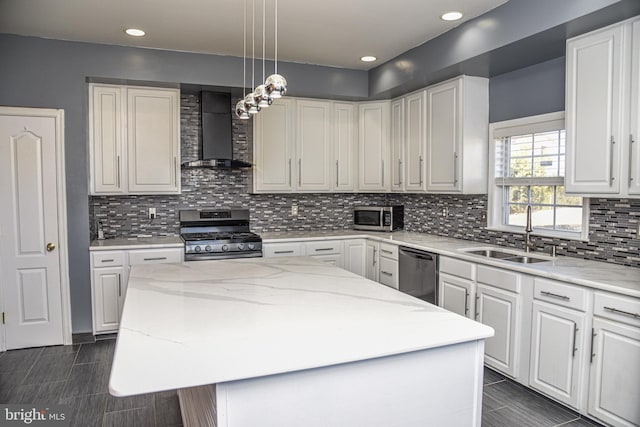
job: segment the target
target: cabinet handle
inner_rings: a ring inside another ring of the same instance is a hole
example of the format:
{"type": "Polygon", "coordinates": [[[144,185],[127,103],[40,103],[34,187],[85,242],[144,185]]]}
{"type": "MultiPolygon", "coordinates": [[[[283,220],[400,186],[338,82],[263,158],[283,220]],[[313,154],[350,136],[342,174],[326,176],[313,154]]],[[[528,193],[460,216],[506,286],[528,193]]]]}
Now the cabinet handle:
{"type": "Polygon", "coordinates": [[[289,171],[289,186],[291,186],[292,182],[292,166],[291,164],[292,162],[290,157],[288,161],[289,171]]]}
{"type": "Polygon", "coordinates": [[[318,248],[314,250],[317,252],[322,251],[330,251],[335,249],[333,248],[318,248]]]}
{"type": "Polygon", "coordinates": [[[173,178],[175,181],[177,187],[178,176],[177,178],[178,170],[178,161],[177,157],[174,156],[174,171],[173,178]]]}
{"type": "Polygon", "coordinates": [[[458,156],[457,152],[454,152],[454,173],[453,171],[454,177],[454,185],[455,187],[458,183],[458,177],[457,166],[458,156]]]}
{"type": "Polygon", "coordinates": [[[114,262],[114,259],[104,259],[100,261],[103,263],[110,262],[114,262]]]}
{"type": "Polygon", "coordinates": [[[574,328],[572,350],[572,357],[575,357],[575,352],[577,351],[576,344],[576,337],[578,330],[577,326],[578,325],[574,324],[574,328]]]}
{"type": "Polygon", "coordinates": [[[381,249],[380,252],[388,254],[393,255],[393,252],[388,250],[381,249]]]}
{"type": "Polygon", "coordinates": [[[148,258],[145,258],[142,260],[146,261],[161,260],[165,260],[168,258],[166,257],[152,257],[148,258]]]}
{"type": "Polygon", "coordinates": [[[393,276],[393,274],[385,271],[383,271],[381,269],[380,273],[388,276],[393,276]]]}
{"type": "Polygon", "coordinates": [[[285,251],[274,251],[275,254],[283,254],[294,253],[294,251],[292,250],[287,250],[285,251]]]}
{"type": "Polygon", "coordinates": [[[398,181],[399,185],[402,185],[402,160],[400,159],[398,159],[398,181]]]}
{"type": "Polygon", "coordinates": [[[117,156],[117,160],[116,177],[117,187],[120,188],[120,156],[117,156]]]}
{"type": "Polygon", "coordinates": [[[559,299],[566,301],[570,301],[570,297],[553,293],[546,291],[541,291],[540,293],[545,296],[546,296],[559,299]]]}
{"type": "Polygon", "coordinates": [[[382,160],[381,163],[382,167],[381,171],[382,173],[381,178],[382,176],[382,184],[383,188],[385,184],[385,179],[384,160],[382,160]]]}
{"type": "Polygon", "coordinates": [[[606,307],[605,305],[604,309],[612,312],[628,316],[635,318],[640,318],[640,314],[636,313],[633,313],[621,310],[611,307],[606,307]]]}
{"type": "Polygon", "coordinates": [[[336,160],[336,187],[340,186],[339,185],[339,162],[340,161],[336,160]]]}
{"type": "Polygon", "coordinates": [[[122,275],[118,274],[118,293],[119,297],[122,295],[121,290],[121,276],[122,275]]]}
{"type": "Polygon", "coordinates": [[[373,248],[373,264],[375,267],[376,263],[376,257],[377,249],[375,248],[373,248]]]}
{"type": "Polygon", "coordinates": [[[594,349],[594,339],[597,334],[594,328],[592,328],[591,340],[590,349],[591,354],[590,355],[590,363],[592,363],[595,356],[594,349]]]}
{"type": "Polygon", "coordinates": [[[475,308],[475,312],[474,319],[477,320],[479,316],[479,310],[478,312],[480,295],[476,295],[475,300],[476,298],[475,308]]]}
{"type": "Polygon", "coordinates": [[[632,162],[633,149],[633,145],[635,142],[631,133],[629,136],[629,167],[628,171],[629,179],[628,181],[630,186],[634,178],[632,177],[633,160],[632,162]]]}
{"type": "Polygon", "coordinates": [[[613,135],[611,136],[610,153],[610,185],[613,185],[613,180],[614,182],[615,178],[613,175],[613,170],[614,162],[613,158],[614,154],[614,147],[615,143],[616,143],[613,135]]]}
{"type": "Polygon", "coordinates": [[[465,305],[464,310],[465,316],[467,315],[469,311],[468,302],[469,293],[466,289],[465,292],[465,305]]]}
{"type": "Polygon", "coordinates": [[[419,158],[419,184],[422,185],[423,183],[423,158],[421,155],[419,158]]]}
{"type": "Polygon", "coordinates": [[[301,186],[301,159],[298,159],[298,185],[301,186]]]}

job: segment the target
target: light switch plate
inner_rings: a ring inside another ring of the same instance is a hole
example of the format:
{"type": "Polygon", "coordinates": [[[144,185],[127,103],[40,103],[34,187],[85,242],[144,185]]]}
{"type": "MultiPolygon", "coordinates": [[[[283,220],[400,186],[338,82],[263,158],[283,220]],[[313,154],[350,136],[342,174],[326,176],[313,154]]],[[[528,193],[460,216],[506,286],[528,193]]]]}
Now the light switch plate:
{"type": "Polygon", "coordinates": [[[640,239],[640,221],[637,225],[636,234],[636,239],[640,239]]]}
{"type": "Polygon", "coordinates": [[[295,218],[296,217],[298,216],[298,205],[295,205],[295,204],[291,206],[291,216],[295,218]]]}

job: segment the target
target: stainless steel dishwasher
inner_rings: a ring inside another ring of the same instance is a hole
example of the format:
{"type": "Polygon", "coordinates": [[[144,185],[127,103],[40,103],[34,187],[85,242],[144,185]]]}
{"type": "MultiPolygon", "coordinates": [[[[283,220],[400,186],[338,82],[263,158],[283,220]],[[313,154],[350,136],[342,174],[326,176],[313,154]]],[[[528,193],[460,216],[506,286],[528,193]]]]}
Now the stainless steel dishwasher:
{"type": "Polygon", "coordinates": [[[399,290],[413,296],[433,304],[437,306],[437,291],[438,255],[431,253],[406,247],[399,247],[399,290]]]}

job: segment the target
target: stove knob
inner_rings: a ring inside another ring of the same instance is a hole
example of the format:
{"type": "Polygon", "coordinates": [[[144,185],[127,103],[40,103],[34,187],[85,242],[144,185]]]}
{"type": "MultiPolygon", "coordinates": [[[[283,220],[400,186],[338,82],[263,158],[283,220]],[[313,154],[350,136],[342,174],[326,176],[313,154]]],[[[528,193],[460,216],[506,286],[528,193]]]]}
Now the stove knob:
{"type": "Polygon", "coordinates": [[[205,251],[207,252],[211,252],[212,249],[210,245],[208,245],[205,247],[205,251]]]}
{"type": "Polygon", "coordinates": [[[195,252],[199,253],[199,252],[203,251],[202,250],[200,246],[196,246],[195,248],[195,252]]]}
{"type": "Polygon", "coordinates": [[[223,252],[229,251],[229,246],[225,244],[224,243],[221,248],[223,252]]]}
{"type": "Polygon", "coordinates": [[[250,250],[254,250],[255,248],[255,244],[251,243],[248,244],[248,249],[250,250]]]}
{"type": "Polygon", "coordinates": [[[244,250],[245,248],[245,244],[243,243],[238,243],[237,246],[238,250],[244,250]]]}

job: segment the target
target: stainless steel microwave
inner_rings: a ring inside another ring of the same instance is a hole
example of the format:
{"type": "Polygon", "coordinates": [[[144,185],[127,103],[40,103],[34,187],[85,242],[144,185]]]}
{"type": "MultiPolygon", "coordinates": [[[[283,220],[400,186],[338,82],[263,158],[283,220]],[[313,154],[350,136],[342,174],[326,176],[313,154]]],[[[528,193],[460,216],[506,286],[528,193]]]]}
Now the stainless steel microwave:
{"type": "Polygon", "coordinates": [[[360,206],[354,207],[354,212],[353,216],[354,222],[354,229],[358,230],[379,231],[391,231],[403,229],[404,225],[404,206],[399,205],[393,206],[382,206],[378,207],[366,206],[360,206]]]}

